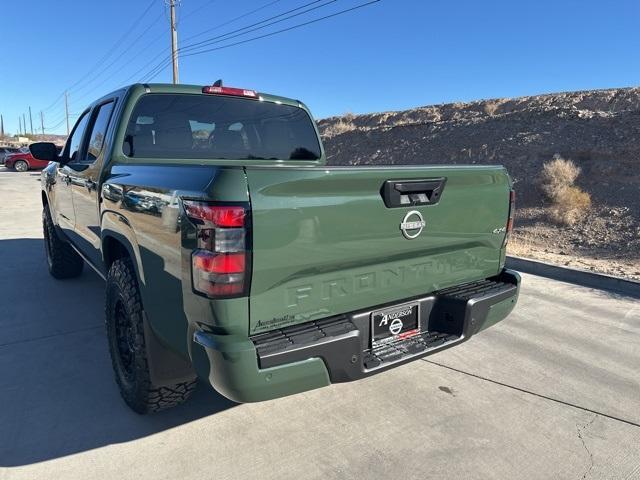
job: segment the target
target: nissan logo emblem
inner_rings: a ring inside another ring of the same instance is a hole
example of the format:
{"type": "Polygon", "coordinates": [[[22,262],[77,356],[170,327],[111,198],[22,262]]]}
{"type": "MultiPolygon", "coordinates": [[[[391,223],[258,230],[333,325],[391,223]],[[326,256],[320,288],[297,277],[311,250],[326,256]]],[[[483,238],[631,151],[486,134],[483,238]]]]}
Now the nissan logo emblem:
{"type": "Polygon", "coordinates": [[[419,236],[426,225],[426,223],[422,215],[419,211],[413,210],[407,213],[403,219],[400,225],[400,229],[404,237],[408,239],[413,239],[419,236]]]}

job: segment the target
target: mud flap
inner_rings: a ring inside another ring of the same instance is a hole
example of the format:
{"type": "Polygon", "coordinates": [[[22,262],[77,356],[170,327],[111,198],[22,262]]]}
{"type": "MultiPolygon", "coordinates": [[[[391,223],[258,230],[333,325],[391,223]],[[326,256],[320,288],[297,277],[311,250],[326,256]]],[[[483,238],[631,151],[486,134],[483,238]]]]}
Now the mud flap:
{"type": "Polygon", "coordinates": [[[196,374],[190,363],[181,356],[177,354],[163,345],[152,330],[147,319],[146,315],[143,311],[143,317],[146,351],[151,380],[154,385],[159,386],[169,386],[179,383],[192,381],[196,378],[196,374]]]}

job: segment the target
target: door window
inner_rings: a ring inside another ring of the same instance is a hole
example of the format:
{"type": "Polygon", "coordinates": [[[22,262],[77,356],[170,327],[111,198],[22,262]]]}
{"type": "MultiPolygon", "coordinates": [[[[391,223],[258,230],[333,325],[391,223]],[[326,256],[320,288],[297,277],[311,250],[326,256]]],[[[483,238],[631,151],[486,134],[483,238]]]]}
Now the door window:
{"type": "Polygon", "coordinates": [[[84,134],[88,121],[89,117],[88,112],[84,112],[76,124],[73,131],[71,135],[67,141],[68,149],[68,157],[70,162],[74,162],[79,160],[78,156],[84,134]]]}
{"type": "Polygon", "coordinates": [[[92,127],[88,143],[86,159],[87,163],[93,163],[99,156],[104,146],[106,135],[114,105],[113,101],[97,106],[97,112],[95,115],[95,120],[92,127]]]}

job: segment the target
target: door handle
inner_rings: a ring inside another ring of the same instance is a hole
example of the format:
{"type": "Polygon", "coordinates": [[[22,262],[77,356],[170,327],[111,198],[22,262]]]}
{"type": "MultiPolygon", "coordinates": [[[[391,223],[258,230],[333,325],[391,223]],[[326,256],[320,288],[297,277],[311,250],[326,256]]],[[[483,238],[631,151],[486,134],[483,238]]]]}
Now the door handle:
{"type": "Polygon", "coordinates": [[[381,192],[385,205],[390,208],[426,205],[432,205],[438,203],[441,195],[446,183],[446,177],[440,177],[436,178],[417,179],[397,180],[389,180],[385,181],[382,187],[381,192]]]}
{"type": "Polygon", "coordinates": [[[97,186],[96,182],[93,181],[89,179],[86,179],[85,181],[85,185],[89,191],[95,190],[97,186]]]}

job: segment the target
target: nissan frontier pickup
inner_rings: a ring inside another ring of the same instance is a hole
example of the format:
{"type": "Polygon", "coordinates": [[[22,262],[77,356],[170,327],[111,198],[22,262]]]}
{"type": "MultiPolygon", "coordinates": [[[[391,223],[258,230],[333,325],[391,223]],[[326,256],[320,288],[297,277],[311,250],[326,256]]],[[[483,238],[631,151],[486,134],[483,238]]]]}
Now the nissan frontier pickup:
{"type": "Polygon", "coordinates": [[[51,162],[42,173],[43,227],[49,273],[57,279],[77,277],[86,263],[106,280],[106,330],[115,378],[125,402],[136,412],[147,413],[176,405],[189,397],[199,378],[236,403],[262,401],[374,375],[455,346],[505,318],[516,305],[520,281],[518,274],[505,268],[505,249],[512,223],[514,194],[509,176],[502,166],[328,166],[318,131],[307,107],[298,100],[217,84],[209,86],[134,84],[97,100],[81,113],[61,153],[50,142],[30,145],[33,157],[51,162]]]}

